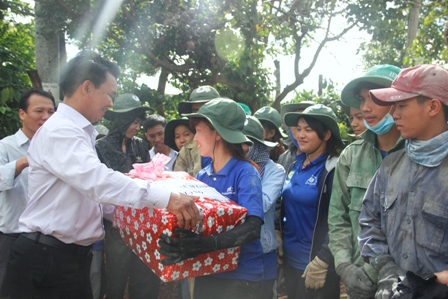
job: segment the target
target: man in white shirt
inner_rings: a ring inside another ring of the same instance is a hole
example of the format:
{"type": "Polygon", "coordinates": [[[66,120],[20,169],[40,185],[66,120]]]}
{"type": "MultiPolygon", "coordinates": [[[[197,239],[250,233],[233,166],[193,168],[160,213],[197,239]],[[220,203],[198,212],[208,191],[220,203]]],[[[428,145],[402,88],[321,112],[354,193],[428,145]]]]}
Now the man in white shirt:
{"type": "Polygon", "coordinates": [[[38,128],[44,124],[55,111],[55,102],[53,96],[47,92],[37,89],[24,90],[19,100],[19,117],[22,122],[22,127],[13,135],[8,136],[0,140],[0,290],[3,283],[10,252],[13,244],[20,232],[19,227],[19,218],[26,206],[28,195],[28,161],[26,155],[31,140],[38,128]]]}
{"type": "Polygon", "coordinates": [[[177,216],[179,226],[187,228],[195,226],[199,218],[199,212],[194,202],[194,198],[167,190],[157,184],[131,178],[110,169],[100,162],[94,148],[97,133],[91,124],[100,120],[108,109],[112,107],[112,98],[116,95],[117,89],[116,79],[120,72],[118,66],[92,51],[83,51],[67,63],[61,74],[59,83],[64,99],[51,119],[45,123],[35,135],[28,151],[29,171],[29,201],[19,221],[20,229],[22,233],[14,243],[7,269],[6,280],[11,298],[92,298],[89,275],[91,257],[90,250],[92,243],[104,237],[104,230],[102,220],[103,213],[101,203],[134,207],[166,208],[177,216]]]}

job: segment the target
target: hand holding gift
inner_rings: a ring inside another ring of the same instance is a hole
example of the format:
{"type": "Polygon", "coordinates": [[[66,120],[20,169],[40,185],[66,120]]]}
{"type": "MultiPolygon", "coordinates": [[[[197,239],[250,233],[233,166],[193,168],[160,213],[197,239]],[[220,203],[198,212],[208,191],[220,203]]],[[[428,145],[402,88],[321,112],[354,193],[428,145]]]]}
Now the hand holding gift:
{"type": "Polygon", "coordinates": [[[200,220],[200,214],[195,202],[198,197],[187,196],[187,195],[175,192],[172,192],[167,207],[167,211],[173,213],[177,218],[177,223],[179,227],[189,229],[189,228],[194,229],[200,220]]]}

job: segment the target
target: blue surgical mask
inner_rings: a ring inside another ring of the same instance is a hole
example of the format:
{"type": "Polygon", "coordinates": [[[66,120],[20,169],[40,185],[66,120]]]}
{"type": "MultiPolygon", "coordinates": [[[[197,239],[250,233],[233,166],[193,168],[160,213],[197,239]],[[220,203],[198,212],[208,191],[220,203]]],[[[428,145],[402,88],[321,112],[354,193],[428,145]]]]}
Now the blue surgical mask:
{"type": "Polygon", "coordinates": [[[291,130],[289,130],[288,133],[289,136],[291,141],[296,147],[298,150],[299,146],[299,145],[297,141],[294,137],[291,130]]]}
{"type": "Polygon", "coordinates": [[[373,126],[369,126],[365,119],[363,124],[367,127],[366,128],[378,135],[383,135],[390,131],[390,130],[395,123],[395,122],[392,116],[389,111],[378,123],[373,126]]]}

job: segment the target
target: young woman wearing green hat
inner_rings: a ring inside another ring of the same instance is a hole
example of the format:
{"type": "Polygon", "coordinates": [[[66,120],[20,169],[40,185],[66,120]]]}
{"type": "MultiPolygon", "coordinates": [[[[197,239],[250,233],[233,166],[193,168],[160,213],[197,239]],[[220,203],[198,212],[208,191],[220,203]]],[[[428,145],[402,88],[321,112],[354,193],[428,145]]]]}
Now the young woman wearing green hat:
{"type": "Polygon", "coordinates": [[[261,229],[260,239],[263,249],[263,265],[264,269],[262,297],[259,299],[272,299],[274,295],[273,288],[277,274],[277,255],[276,251],[279,245],[277,241],[274,224],[276,201],[281,193],[285,178],[285,170],[282,166],[272,161],[269,157],[269,150],[277,146],[277,143],[275,143],[263,140],[263,127],[256,117],[251,116],[247,116],[243,132],[253,143],[253,146],[244,146],[247,157],[256,163],[260,169],[260,173],[262,185],[264,218],[264,223],[261,229]]]}
{"type": "Polygon", "coordinates": [[[343,145],[336,117],[333,111],[328,107],[319,104],[307,108],[301,113],[291,112],[285,114],[284,119],[286,126],[296,126],[295,135],[302,153],[298,155],[296,161],[287,176],[287,180],[282,192],[282,215],[281,219],[283,242],[283,259],[285,282],[289,299],[304,298],[324,298],[328,299],[339,298],[340,294],[339,285],[339,278],[334,270],[333,257],[328,247],[328,231],[327,218],[335,165],[337,160],[337,148],[343,145]]]}
{"type": "Polygon", "coordinates": [[[193,257],[200,253],[242,245],[237,270],[199,277],[195,278],[194,299],[207,298],[251,298],[260,299],[263,276],[263,249],[259,239],[261,227],[263,223],[263,209],[261,183],[260,176],[255,164],[245,157],[242,144],[253,144],[242,132],[246,116],[242,108],[234,101],[227,99],[215,99],[202,106],[197,113],[186,115],[191,121],[196,130],[195,140],[201,155],[212,158],[212,163],[203,169],[197,174],[196,178],[206,183],[248,210],[246,221],[242,224],[215,236],[202,237],[198,234],[187,230],[176,228],[175,232],[181,237],[173,238],[163,234],[159,243],[161,247],[160,252],[169,257],[162,262],[170,264],[179,262],[186,258],[193,257]]]}
{"type": "MultiPolygon", "coordinates": [[[[105,118],[111,121],[111,128],[107,135],[96,142],[96,150],[100,161],[112,169],[127,174],[132,168],[134,163],[146,163],[150,161],[149,153],[145,142],[140,138],[135,136],[140,129],[143,121],[146,117],[146,110],[154,110],[149,107],[143,107],[137,96],[129,94],[121,94],[115,101],[115,109],[106,112],[105,118]]],[[[128,291],[130,298],[144,297],[149,298],[158,298],[160,280],[132,251],[122,240],[119,231],[112,224],[111,219],[104,221],[106,235],[105,239],[104,248],[107,260],[106,293],[107,298],[123,298],[127,286],[129,281],[128,291]]],[[[113,209],[113,205],[106,207],[113,209]]]]}

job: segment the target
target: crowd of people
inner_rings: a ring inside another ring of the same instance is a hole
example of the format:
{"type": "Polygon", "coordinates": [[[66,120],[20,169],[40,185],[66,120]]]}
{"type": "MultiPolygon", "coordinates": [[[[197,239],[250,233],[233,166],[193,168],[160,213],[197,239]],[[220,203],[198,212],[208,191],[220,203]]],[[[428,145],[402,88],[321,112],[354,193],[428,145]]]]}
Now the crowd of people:
{"type": "Polygon", "coordinates": [[[309,101],[283,105],[280,112],[268,106],[257,109],[253,115],[247,106],[222,96],[212,86],[201,86],[193,90],[187,99],[178,105],[178,118],[167,120],[130,93],[117,95],[118,66],[92,51],[82,51],[65,65],[58,82],[65,99],[56,109],[53,95],[38,89],[27,90],[21,95],[19,115],[23,125],[17,133],[0,140],[0,298],[124,298],[158,298],[161,281],[123,241],[113,222],[116,206],[165,208],[177,217],[176,235],[161,234],[159,243],[164,265],[174,264],[207,252],[241,246],[237,269],[179,281],[178,299],[205,298],[279,298],[283,286],[288,299],[325,299],[340,298],[342,283],[349,299],[394,298],[448,298],[448,203],[443,182],[448,176],[448,71],[436,65],[421,65],[404,69],[389,65],[377,65],[346,84],[341,93],[339,107],[349,118],[355,141],[349,144],[341,137],[339,121],[331,107],[309,101]],[[193,230],[201,217],[194,198],[150,182],[126,176],[135,163],[147,163],[158,153],[169,156],[165,171],[185,171],[247,209],[246,221],[231,229],[213,236],[202,236],[193,230]],[[92,126],[104,117],[109,121],[109,128],[92,126]]]}

